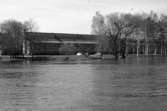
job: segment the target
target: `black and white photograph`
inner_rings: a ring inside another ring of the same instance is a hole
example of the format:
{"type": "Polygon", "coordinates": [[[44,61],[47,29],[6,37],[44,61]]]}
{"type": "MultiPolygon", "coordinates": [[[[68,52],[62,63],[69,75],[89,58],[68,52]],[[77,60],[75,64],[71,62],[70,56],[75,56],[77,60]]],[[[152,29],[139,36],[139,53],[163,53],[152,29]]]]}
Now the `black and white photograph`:
{"type": "Polygon", "coordinates": [[[0,111],[167,111],[167,0],[0,0],[0,111]]]}

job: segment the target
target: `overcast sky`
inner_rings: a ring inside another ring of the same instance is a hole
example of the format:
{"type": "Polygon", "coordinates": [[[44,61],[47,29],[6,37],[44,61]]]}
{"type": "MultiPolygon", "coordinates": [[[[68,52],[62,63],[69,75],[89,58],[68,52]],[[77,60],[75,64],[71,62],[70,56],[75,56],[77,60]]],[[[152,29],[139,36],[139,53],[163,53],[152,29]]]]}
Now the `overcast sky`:
{"type": "Polygon", "coordinates": [[[89,34],[91,31],[91,22],[92,18],[96,11],[100,11],[103,14],[105,14],[113,12],[129,12],[133,13],[138,12],[148,12],[151,10],[153,10],[157,12],[161,12],[166,13],[167,9],[167,0],[0,0],[0,23],[4,20],[11,19],[15,19],[20,21],[24,21],[29,19],[30,18],[35,20],[39,27],[39,31],[43,32],[47,32],[68,33],[74,33],[89,34]]]}

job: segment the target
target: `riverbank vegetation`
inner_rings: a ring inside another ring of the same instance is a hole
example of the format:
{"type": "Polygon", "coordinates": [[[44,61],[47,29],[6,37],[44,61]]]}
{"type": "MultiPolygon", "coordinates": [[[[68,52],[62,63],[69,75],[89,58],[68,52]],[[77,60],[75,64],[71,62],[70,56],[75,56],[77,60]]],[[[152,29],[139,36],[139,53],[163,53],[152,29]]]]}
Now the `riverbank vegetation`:
{"type": "Polygon", "coordinates": [[[104,50],[108,49],[108,52],[114,55],[116,59],[120,56],[124,59],[128,53],[128,49],[132,48],[131,47],[127,47],[129,43],[127,42],[130,41],[134,41],[130,44],[135,44],[136,50],[137,55],[141,52],[146,54],[146,55],[150,53],[150,52],[156,54],[159,52],[159,54],[167,54],[167,46],[166,42],[167,28],[167,15],[162,14],[158,14],[152,11],[149,13],[138,13],[134,14],[128,13],[113,13],[105,15],[103,15],[99,12],[96,12],[96,13],[92,20],[92,34],[98,35],[99,37],[99,51],[103,54],[104,50]]]}
{"type": "Polygon", "coordinates": [[[27,21],[23,22],[18,21],[13,19],[8,19],[10,20],[6,20],[0,24],[0,32],[2,35],[0,42],[1,40],[1,50],[3,50],[2,54],[3,53],[5,55],[18,55],[22,54],[24,49],[23,48],[25,38],[24,33],[25,32],[30,32],[37,31],[38,29],[38,27],[35,22],[31,19],[27,21]]]}

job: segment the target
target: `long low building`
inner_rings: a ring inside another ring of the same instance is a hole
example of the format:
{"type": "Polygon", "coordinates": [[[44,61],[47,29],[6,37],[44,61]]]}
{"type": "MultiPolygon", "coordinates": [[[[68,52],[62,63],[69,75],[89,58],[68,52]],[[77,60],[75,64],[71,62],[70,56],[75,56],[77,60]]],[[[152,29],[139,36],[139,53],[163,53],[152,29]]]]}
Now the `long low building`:
{"type": "Polygon", "coordinates": [[[39,55],[50,55],[67,54],[74,54],[78,52],[85,53],[94,53],[96,52],[96,48],[98,43],[97,38],[98,37],[94,35],[82,34],[73,34],[55,33],[48,33],[30,32],[26,32],[25,35],[25,40],[24,51],[26,54],[39,55]]]}

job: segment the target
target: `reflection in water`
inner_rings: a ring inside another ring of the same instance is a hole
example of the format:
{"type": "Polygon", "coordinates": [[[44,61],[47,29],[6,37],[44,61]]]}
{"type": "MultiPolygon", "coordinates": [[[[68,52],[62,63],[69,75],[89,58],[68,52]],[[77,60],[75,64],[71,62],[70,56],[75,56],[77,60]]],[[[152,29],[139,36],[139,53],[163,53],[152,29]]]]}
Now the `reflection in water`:
{"type": "Polygon", "coordinates": [[[82,64],[82,61],[78,64],[73,63],[73,64],[68,63],[60,64],[55,64],[54,61],[42,62],[32,62],[28,63],[20,62],[0,62],[0,111],[67,111],[157,111],[166,109],[167,99],[167,74],[166,76],[167,68],[167,58],[163,57],[143,57],[135,58],[132,57],[125,60],[120,60],[116,61],[112,60],[95,61],[95,60],[82,64]]]}
{"type": "MultiPolygon", "coordinates": [[[[126,62],[125,64],[113,65],[104,64],[103,66],[101,65],[96,65],[94,70],[96,75],[94,79],[95,84],[94,87],[94,93],[99,100],[98,99],[98,104],[100,104],[100,109],[106,110],[107,111],[112,110],[116,110],[120,111],[124,110],[129,111],[146,111],[150,110],[151,111],[164,110],[166,107],[167,99],[165,99],[167,95],[167,77],[166,73],[167,71],[166,66],[163,61],[159,61],[152,59],[154,58],[148,58],[142,59],[145,61],[141,61],[141,58],[137,58],[139,59],[138,64],[134,64],[133,61],[134,59],[131,60],[126,62]],[[155,65],[155,60],[158,63],[156,64],[155,65]]],[[[95,109],[97,110],[97,108],[95,105],[95,109]]]]}
{"type": "MultiPolygon", "coordinates": [[[[0,109],[6,111],[10,110],[13,111],[18,111],[27,108],[31,108],[29,107],[33,105],[35,106],[36,99],[34,94],[36,89],[35,88],[34,86],[37,80],[35,76],[36,76],[35,72],[36,71],[32,72],[29,71],[33,71],[33,67],[28,67],[25,70],[21,63],[20,66],[22,67],[18,67],[20,65],[16,64],[18,65],[16,68],[15,64],[14,67],[11,65],[7,67],[9,68],[5,68],[1,69],[0,67],[1,72],[0,73],[0,109]]],[[[3,68],[3,65],[2,66],[3,68]]]]}

